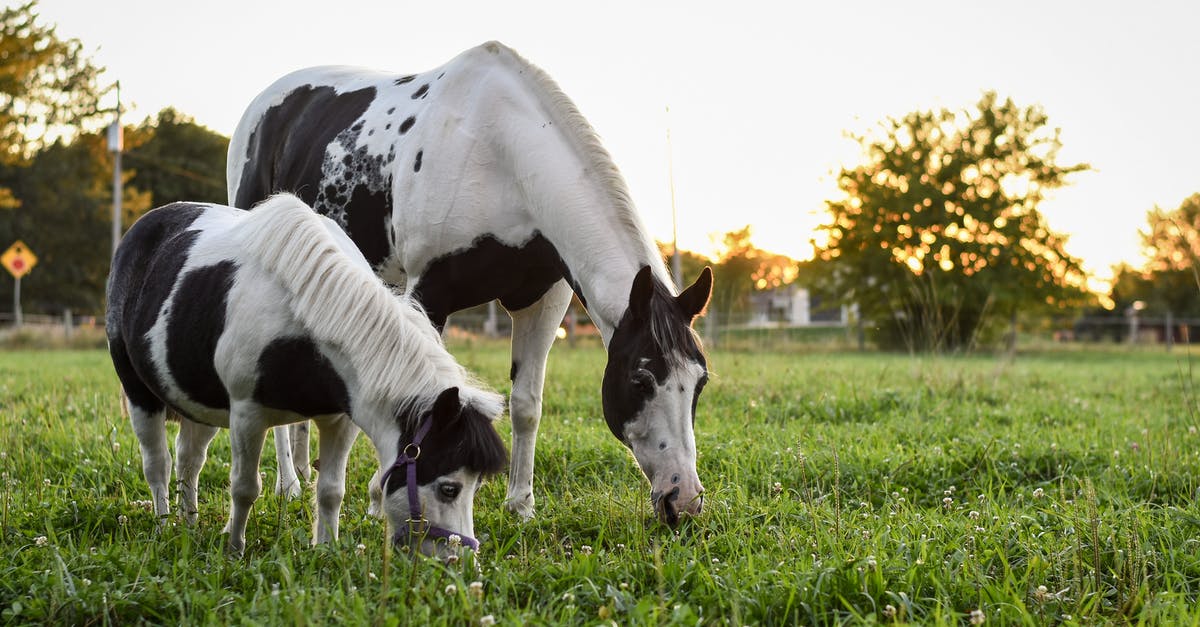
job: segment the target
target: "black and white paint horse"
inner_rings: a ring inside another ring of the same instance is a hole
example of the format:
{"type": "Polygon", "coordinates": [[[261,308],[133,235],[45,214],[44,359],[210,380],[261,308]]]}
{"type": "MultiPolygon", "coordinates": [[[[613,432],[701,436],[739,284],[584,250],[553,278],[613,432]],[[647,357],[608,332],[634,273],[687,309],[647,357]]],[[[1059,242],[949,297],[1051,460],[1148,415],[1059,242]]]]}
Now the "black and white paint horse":
{"type": "Polygon", "coordinates": [[[258,465],[268,428],[312,418],[320,430],[320,461],[313,543],[337,539],[348,453],[360,427],[375,446],[381,466],[407,470],[385,474],[383,508],[402,541],[415,522],[424,528],[421,550],[434,552],[433,537],[457,534],[463,543],[473,547],[473,497],[483,475],[498,472],[508,460],[493,422],[503,411],[503,397],[475,385],[443,346],[436,330],[418,307],[392,293],[378,278],[340,228],[291,195],[277,195],[250,212],[221,206],[177,203],[151,211],[135,223],[118,247],[108,285],[106,328],[111,356],[125,393],[157,515],[167,515],[170,465],[165,419],[168,408],[182,415],[176,447],[180,512],[193,521],[197,512],[197,481],[210,442],[219,427],[229,428],[231,441],[231,507],[227,528],[231,550],[243,550],[248,512],[261,491],[258,465]]]}
{"type": "MultiPolygon", "coordinates": [[[[227,176],[231,205],[247,208],[276,191],[292,191],[343,227],[378,274],[388,283],[405,286],[440,328],[452,312],[497,298],[512,316],[512,458],[506,507],[526,517],[533,515],[533,464],[547,356],[574,290],[599,330],[609,355],[602,385],[603,412],[613,434],[630,448],[651,485],[653,503],[661,518],[674,525],[680,513],[700,513],[703,489],[696,470],[694,423],[697,399],[708,377],[707,363],[691,324],[709,300],[712,276],[707,268],[695,284],[677,295],[655,244],[643,226],[619,172],[588,122],[549,76],[500,43],[490,42],[462,53],[442,67],[420,74],[402,76],[349,67],[322,67],[298,71],[277,81],[251,102],[230,142],[227,176]]],[[[298,440],[294,461],[304,473],[308,448],[306,435],[298,440]]]]}

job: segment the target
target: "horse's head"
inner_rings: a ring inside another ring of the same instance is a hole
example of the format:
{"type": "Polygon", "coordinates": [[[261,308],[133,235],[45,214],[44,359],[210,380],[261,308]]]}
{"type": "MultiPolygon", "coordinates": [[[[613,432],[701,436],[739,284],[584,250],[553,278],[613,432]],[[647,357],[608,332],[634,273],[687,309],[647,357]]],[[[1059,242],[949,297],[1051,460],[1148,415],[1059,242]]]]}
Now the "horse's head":
{"type": "Polygon", "coordinates": [[[641,268],[633,281],[628,308],[616,328],[609,344],[609,355],[602,386],[602,401],[606,420],[613,434],[629,447],[651,485],[653,506],[661,519],[673,526],[679,522],[679,514],[698,515],[703,505],[703,487],[697,474],[694,423],[697,400],[708,378],[707,362],[691,326],[692,321],[705,307],[711,294],[712,272],[706,267],[698,280],[678,296],[673,296],[664,285],[653,277],[649,266],[641,268]]]}
{"type": "Polygon", "coordinates": [[[459,388],[448,388],[439,395],[426,415],[412,428],[406,430],[400,443],[401,452],[394,465],[383,474],[384,508],[395,532],[394,540],[397,544],[415,546],[424,554],[443,556],[457,552],[456,545],[474,549],[478,548],[473,525],[473,499],[484,478],[499,472],[506,466],[508,458],[504,445],[492,424],[504,407],[500,396],[486,392],[478,392],[478,397],[460,399],[459,388]],[[410,482],[415,483],[415,490],[410,488],[410,482]]]}

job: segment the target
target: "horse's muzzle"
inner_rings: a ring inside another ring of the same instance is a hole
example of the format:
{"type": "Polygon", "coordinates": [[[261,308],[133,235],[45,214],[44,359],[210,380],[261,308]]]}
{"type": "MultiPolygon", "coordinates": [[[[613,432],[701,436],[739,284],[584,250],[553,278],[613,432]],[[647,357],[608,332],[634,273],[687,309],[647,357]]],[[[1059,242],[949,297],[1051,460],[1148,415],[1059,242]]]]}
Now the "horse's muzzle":
{"type": "Polygon", "coordinates": [[[703,495],[704,490],[697,480],[694,488],[689,489],[685,486],[673,485],[670,490],[655,490],[651,495],[652,504],[656,514],[660,520],[672,527],[679,525],[681,515],[697,516],[702,512],[704,499],[703,495]]]}

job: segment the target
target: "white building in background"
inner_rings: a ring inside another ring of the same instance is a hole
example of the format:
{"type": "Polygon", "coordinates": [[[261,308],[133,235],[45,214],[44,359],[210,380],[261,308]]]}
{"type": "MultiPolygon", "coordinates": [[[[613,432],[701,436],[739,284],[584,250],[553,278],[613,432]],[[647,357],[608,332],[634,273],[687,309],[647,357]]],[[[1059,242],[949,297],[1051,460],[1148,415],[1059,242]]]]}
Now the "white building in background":
{"type": "Polygon", "coordinates": [[[804,288],[794,284],[768,290],[755,290],[750,297],[752,314],[747,322],[748,326],[772,326],[781,324],[791,326],[823,326],[848,324],[850,317],[849,307],[838,305],[823,305],[817,297],[804,288]]]}

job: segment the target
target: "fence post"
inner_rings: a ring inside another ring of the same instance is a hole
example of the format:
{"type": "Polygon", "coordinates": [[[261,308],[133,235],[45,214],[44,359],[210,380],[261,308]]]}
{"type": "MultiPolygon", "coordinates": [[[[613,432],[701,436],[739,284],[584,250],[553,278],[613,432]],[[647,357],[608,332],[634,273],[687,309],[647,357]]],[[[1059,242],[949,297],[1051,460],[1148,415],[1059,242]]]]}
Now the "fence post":
{"type": "Polygon", "coordinates": [[[71,310],[68,308],[64,310],[63,318],[64,322],[64,333],[67,340],[71,340],[73,329],[73,319],[71,310]]]}
{"type": "Polygon", "coordinates": [[[1172,311],[1168,310],[1165,317],[1164,324],[1164,339],[1166,351],[1170,352],[1173,348],[1174,340],[1173,336],[1174,332],[1172,311]]]}

